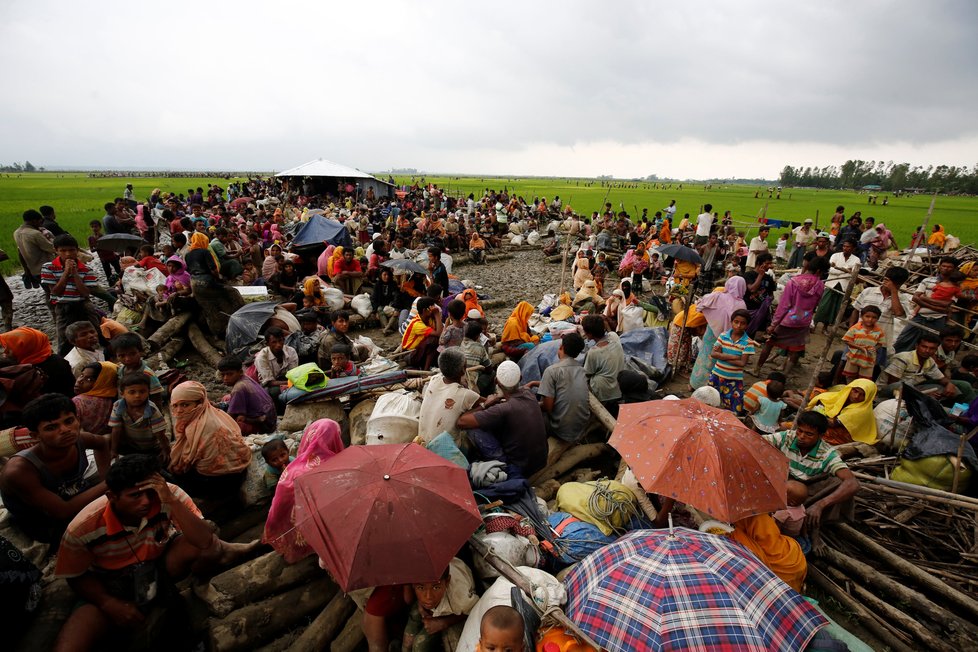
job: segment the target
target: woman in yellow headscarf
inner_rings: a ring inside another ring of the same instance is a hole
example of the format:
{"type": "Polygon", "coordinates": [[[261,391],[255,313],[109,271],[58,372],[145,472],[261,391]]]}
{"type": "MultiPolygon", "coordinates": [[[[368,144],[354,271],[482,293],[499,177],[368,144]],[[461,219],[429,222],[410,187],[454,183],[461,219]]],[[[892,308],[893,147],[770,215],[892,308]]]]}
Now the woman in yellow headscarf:
{"type": "Polygon", "coordinates": [[[512,360],[517,361],[529,350],[533,348],[539,341],[539,336],[533,335],[529,332],[529,319],[534,311],[533,305],[521,300],[505,323],[501,340],[502,351],[512,360]]]}
{"type": "Polygon", "coordinates": [[[769,514],[758,514],[733,523],[734,529],[728,536],[748,549],[776,575],[795,590],[801,592],[807,572],[807,562],[798,541],[781,533],[775,520],[769,514]]]}
{"type": "Polygon", "coordinates": [[[218,270],[220,269],[220,262],[215,252],[209,247],[210,241],[206,234],[199,232],[195,232],[191,235],[190,242],[190,250],[206,249],[211,255],[218,270]]]}
{"type": "Polygon", "coordinates": [[[456,298],[464,302],[466,315],[473,309],[478,311],[481,317],[485,315],[484,311],[478,301],[478,296],[476,290],[473,288],[467,288],[456,298]]]}
{"type": "Polygon", "coordinates": [[[937,224],[933,227],[933,231],[929,237],[927,243],[929,247],[940,250],[943,250],[946,242],[946,235],[943,225],[937,224]]]}
{"type": "Polygon", "coordinates": [[[327,271],[329,278],[332,278],[335,274],[334,268],[336,263],[342,259],[344,248],[343,246],[337,246],[330,257],[327,262],[327,271]]]}
{"type": "Polygon", "coordinates": [[[878,440],[876,420],[873,410],[873,403],[877,390],[876,384],[867,379],[856,379],[838,391],[822,393],[810,401],[808,409],[820,412],[829,419],[830,426],[823,439],[832,446],[854,441],[873,444],[878,440]]]}
{"type": "Polygon", "coordinates": [[[670,325],[667,349],[667,361],[675,365],[682,367],[686,366],[690,361],[692,338],[696,336],[702,337],[705,333],[707,322],[706,317],[697,311],[695,305],[690,305],[687,316],[682,312],[678,313],[670,325]],[[683,331],[683,322],[685,318],[685,331],[683,331]]]}

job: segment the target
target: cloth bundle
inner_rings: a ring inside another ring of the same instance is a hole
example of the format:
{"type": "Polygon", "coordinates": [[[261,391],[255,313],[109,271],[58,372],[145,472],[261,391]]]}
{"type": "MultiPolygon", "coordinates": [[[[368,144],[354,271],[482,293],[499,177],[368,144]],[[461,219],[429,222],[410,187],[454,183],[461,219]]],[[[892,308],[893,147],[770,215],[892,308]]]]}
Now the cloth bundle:
{"type": "Polygon", "coordinates": [[[497,460],[472,463],[469,472],[471,483],[476,488],[483,488],[507,480],[508,476],[506,472],[506,464],[497,460]]]}

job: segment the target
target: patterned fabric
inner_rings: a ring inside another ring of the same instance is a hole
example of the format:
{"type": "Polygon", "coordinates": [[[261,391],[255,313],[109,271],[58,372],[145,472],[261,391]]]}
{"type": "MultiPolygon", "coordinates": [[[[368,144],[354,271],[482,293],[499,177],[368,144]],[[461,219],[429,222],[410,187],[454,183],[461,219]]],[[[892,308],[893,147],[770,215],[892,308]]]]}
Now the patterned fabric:
{"type": "Polygon", "coordinates": [[[769,381],[765,380],[754,383],[744,394],[744,409],[749,413],[757,412],[760,407],[760,399],[767,396],[767,385],[769,381]]]}
{"type": "MultiPolygon", "coordinates": [[[[53,288],[63,276],[64,266],[59,256],[52,261],[42,265],[40,272],[41,284],[53,288]]],[[[83,302],[88,299],[78,292],[76,276],[71,276],[60,295],[51,295],[51,304],[83,302]]],[[[78,262],[77,267],[78,275],[81,279],[84,286],[90,289],[98,287],[98,280],[94,273],[84,263],[78,262]]]]}
{"type": "Polygon", "coordinates": [[[870,377],[877,358],[877,348],[883,345],[885,341],[885,333],[880,326],[875,325],[871,328],[865,327],[862,322],[858,322],[845,333],[842,339],[848,346],[846,369],[847,374],[859,375],[863,377],[870,377]],[[853,367],[850,373],[849,367],[853,367]]]}
{"type": "Polygon", "coordinates": [[[135,420],[129,415],[125,399],[119,399],[114,404],[107,424],[109,428],[122,427],[122,441],[127,447],[148,453],[154,453],[160,450],[160,440],[166,437],[166,424],[162,414],[155,404],[147,400],[141,417],[135,420]]]}
{"type": "Polygon", "coordinates": [[[789,430],[763,436],[764,439],[780,450],[788,458],[789,466],[789,474],[792,479],[804,482],[827,474],[834,475],[840,470],[848,467],[832,446],[822,440],[807,454],[803,454],[798,447],[796,439],[789,430]]]}
{"type": "Polygon", "coordinates": [[[744,399],[743,380],[733,380],[719,377],[715,372],[710,377],[709,382],[710,386],[716,388],[720,394],[721,407],[738,415],[743,413],[744,399]]]}
{"type": "MultiPolygon", "coordinates": [[[[752,342],[745,332],[738,340],[734,340],[733,331],[729,330],[718,336],[717,343],[721,349],[721,353],[727,355],[752,355],[756,352],[752,342]]],[[[743,380],[743,367],[736,366],[727,361],[721,360],[716,360],[713,370],[713,374],[722,380],[743,380]]]]}
{"type": "Polygon", "coordinates": [[[565,579],[569,600],[565,613],[608,652],[633,652],[637,650],[706,651],[716,652],[802,650],[817,632],[829,623],[811,604],[777,577],[741,545],[722,536],[677,528],[672,535],[666,530],[632,532],[584,559],[565,579]]]}
{"type": "Polygon", "coordinates": [[[915,350],[898,353],[889,357],[887,365],[877,384],[886,385],[886,376],[891,376],[899,381],[915,386],[930,381],[942,381],[944,377],[933,358],[929,358],[921,362],[915,350]]]}

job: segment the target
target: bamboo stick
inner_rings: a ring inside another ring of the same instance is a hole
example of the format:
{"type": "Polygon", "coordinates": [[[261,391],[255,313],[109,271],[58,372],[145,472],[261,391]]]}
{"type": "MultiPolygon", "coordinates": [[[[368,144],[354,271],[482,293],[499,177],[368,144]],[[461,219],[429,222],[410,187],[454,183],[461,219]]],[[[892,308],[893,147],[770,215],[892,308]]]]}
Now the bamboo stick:
{"type": "Polygon", "coordinates": [[[951,493],[918,485],[885,479],[859,472],[853,472],[857,479],[902,490],[904,493],[919,494],[923,494],[966,504],[978,510],[978,499],[958,494],[951,493]]]}

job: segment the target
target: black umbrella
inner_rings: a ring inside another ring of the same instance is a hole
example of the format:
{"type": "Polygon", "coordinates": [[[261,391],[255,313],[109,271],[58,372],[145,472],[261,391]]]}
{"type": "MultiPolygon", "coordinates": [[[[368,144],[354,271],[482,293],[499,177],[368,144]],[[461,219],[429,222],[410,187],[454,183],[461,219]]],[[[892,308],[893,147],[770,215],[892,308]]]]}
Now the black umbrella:
{"type": "Polygon", "coordinates": [[[143,245],[147,244],[140,236],[122,233],[115,233],[102,236],[97,241],[99,249],[105,249],[120,253],[124,253],[129,250],[136,250],[143,245]]]}
{"type": "Polygon", "coordinates": [[[392,269],[398,274],[411,274],[418,273],[426,275],[429,271],[418,263],[413,260],[405,258],[401,259],[392,259],[382,262],[381,265],[392,269]]]}
{"type": "Polygon", "coordinates": [[[705,262],[696,251],[688,247],[676,244],[669,244],[658,247],[657,251],[662,255],[672,257],[676,259],[701,265],[705,262]]]}
{"type": "MultiPolygon", "coordinates": [[[[227,351],[232,354],[241,356],[258,338],[262,327],[275,312],[278,302],[274,301],[264,301],[246,304],[230,316],[226,333],[226,339],[227,351]]],[[[298,333],[289,333],[285,342],[291,346],[295,346],[298,338],[298,333]]]]}

